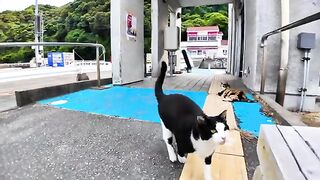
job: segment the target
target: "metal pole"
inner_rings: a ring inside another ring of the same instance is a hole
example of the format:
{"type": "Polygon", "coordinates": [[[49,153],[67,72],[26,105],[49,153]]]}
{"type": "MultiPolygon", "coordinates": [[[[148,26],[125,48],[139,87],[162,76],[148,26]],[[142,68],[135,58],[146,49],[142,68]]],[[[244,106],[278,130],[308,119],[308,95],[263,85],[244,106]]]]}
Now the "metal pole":
{"type": "Polygon", "coordinates": [[[99,52],[99,47],[96,47],[96,56],[97,70],[97,85],[99,89],[101,85],[100,72],[100,67],[99,52]]]}
{"type": "Polygon", "coordinates": [[[277,87],[277,92],[275,101],[279,104],[283,106],[284,102],[284,100],[286,89],[286,83],[288,70],[286,66],[284,68],[280,68],[279,71],[277,87]]]}
{"type": "Polygon", "coordinates": [[[265,63],[266,59],[266,47],[265,47],[267,39],[266,41],[265,39],[264,44],[261,44],[261,52],[262,50],[261,55],[261,68],[262,66],[261,75],[260,90],[260,94],[264,94],[265,90],[266,73],[266,61],[265,63]]]}
{"type": "MultiPolygon", "coordinates": [[[[310,61],[309,54],[310,56],[309,52],[310,54],[310,50],[307,50],[307,60],[306,58],[307,64],[306,79],[305,88],[307,88],[307,86],[309,78],[310,65],[310,61]]],[[[305,95],[306,97],[306,92],[305,95]]]]}
{"type": "MultiPolygon", "coordinates": [[[[301,98],[299,110],[300,112],[303,111],[304,104],[305,90],[306,86],[307,70],[307,61],[304,57],[304,70],[303,81],[303,85],[301,89],[301,98]]],[[[305,57],[307,57],[307,52],[305,52],[305,57]]]]}
{"type": "MultiPolygon", "coordinates": [[[[289,29],[288,31],[282,32],[281,35],[281,55],[280,68],[278,73],[278,77],[277,88],[276,97],[275,101],[279,104],[283,106],[286,90],[286,85],[288,69],[289,51],[289,29]]],[[[281,0],[281,25],[284,26],[290,23],[289,20],[289,11],[290,13],[289,6],[289,0],[281,0]]]]}
{"type": "MultiPolygon", "coordinates": [[[[34,23],[35,37],[35,43],[38,43],[39,42],[38,33],[38,14],[39,16],[38,11],[38,0],[35,0],[35,19],[34,23]]],[[[35,49],[35,62],[37,67],[38,67],[39,57],[39,47],[38,45],[34,47],[35,49]]]]}
{"type": "Polygon", "coordinates": [[[305,58],[306,66],[305,79],[303,93],[304,91],[303,96],[303,100],[302,107],[301,111],[305,110],[304,109],[305,100],[307,95],[307,86],[309,78],[309,71],[310,67],[309,60],[310,60],[309,55],[310,50],[306,50],[306,60],[305,58]]]}
{"type": "Polygon", "coordinates": [[[173,52],[171,51],[169,51],[169,58],[170,72],[170,76],[173,76],[173,52]]]}

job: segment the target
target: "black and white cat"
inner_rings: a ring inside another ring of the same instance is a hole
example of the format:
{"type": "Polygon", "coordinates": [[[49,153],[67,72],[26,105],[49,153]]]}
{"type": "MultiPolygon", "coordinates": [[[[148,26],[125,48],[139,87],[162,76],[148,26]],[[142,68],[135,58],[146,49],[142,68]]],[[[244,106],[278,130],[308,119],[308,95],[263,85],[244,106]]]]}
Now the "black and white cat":
{"type": "Polygon", "coordinates": [[[170,161],[175,162],[177,158],[176,154],[172,145],[173,141],[173,135],[174,135],[177,143],[178,161],[182,163],[186,163],[186,155],[193,152],[197,153],[204,160],[205,166],[204,172],[205,178],[207,180],[211,179],[211,173],[210,168],[212,155],[218,145],[224,144],[226,139],[226,131],[230,129],[226,122],[226,111],[223,111],[220,115],[212,117],[207,116],[197,104],[187,97],[179,94],[164,95],[162,87],[165,76],[167,70],[167,66],[165,62],[162,62],[161,73],[155,84],[155,93],[158,103],[158,111],[162,121],[161,120],[163,135],[163,139],[166,144],[170,161]]]}

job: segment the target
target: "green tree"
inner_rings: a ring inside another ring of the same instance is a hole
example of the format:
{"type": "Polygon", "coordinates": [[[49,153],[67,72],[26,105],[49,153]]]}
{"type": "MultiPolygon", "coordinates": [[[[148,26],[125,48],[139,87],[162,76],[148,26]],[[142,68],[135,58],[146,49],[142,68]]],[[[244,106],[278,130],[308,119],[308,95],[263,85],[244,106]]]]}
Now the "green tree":
{"type": "MultiPolygon", "coordinates": [[[[55,7],[47,5],[39,5],[40,11],[43,15],[44,19],[44,40],[47,41],[92,42],[97,42],[103,44],[106,49],[106,56],[109,60],[111,53],[110,20],[110,0],[76,0],[61,7],[55,7]]],[[[29,41],[34,41],[34,6],[31,6],[22,11],[5,11],[0,14],[0,42],[29,41]]],[[[183,8],[182,19],[182,39],[186,39],[186,28],[194,26],[203,26],[218,25],[224,34],[223,38],[227,39],[227,15],[228,9],[227,5],[216,5],[214,6],[209,6],[191,7],[183,8]]],[[[34,55],[33,50],[29,47],[23,48],[10,48],[0,49],[0,63],[5,62],[29,61],[34,55]]],[[[144,0],[144,39],[145,37],[144,49],[145,53],[150,52],[151,44],[151,32],[152,28],[151,21],[151,0],[144,0]]],[[[94,48],[79,48],[74,48],[83,58],[90,59],[95,58],[95,52],[94,48]]],[[[45,47],[45,52],[52,51],[71,51],[73,47],[45,47]]]]}
{"type": "Polygon", "coordinates": [[[228,37],[228,6],[226,5],[214,5],[212,6],[207,6],[191,7],[183,8],[182,11],[182,40],[186,41],[187,37],[186,30],[189,27],[206,26],[210,26],[217,25],[223,33],[223,39],[227,39],[228,37]]]}

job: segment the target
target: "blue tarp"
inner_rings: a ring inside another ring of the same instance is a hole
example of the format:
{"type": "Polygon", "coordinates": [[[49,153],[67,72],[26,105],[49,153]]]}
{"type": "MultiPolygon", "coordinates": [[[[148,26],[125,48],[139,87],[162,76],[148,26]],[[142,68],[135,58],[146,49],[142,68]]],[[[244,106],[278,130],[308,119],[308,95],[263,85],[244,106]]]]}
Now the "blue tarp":
{"type": "MultiPolygon", "coordinates": [[[[46,104],[57,107],[67,109],[97,114],[112,116],[116,116],[126,118],[130,118],[154,122],[160,122],[160,118],[158,114],[156,99],[154,95],[154,89],[144,88],[133,88],[118,86],[103,90],[88,89],[65,95],[45,100],[39,101],[40,104],[46,104]]],[[[261,124],[274,124],[271,117],[264,115],[260,110],[262,106],[257,102],[252,103],[242,102],[233,102],[234,113],[239,121],[239,125],[242,130],[250,132],[255,136],[259,136],[259,129],[261,124]]],[[[204,105],[207,94],[206,92],[198,92],[178,90],[166,90],[165,94],[172,94],[176,93],[186,95],[198,104],[202,108],[204,105]]],[[[254,100],[251,94],[247,94],[248,98],[254,100]]]]}
{"type": "MultiPolygon", "coordinates": [[[[39,101],[40,104],[46,104],[61,108],[80,111],[98,114],[113,116],[117,116],[125,118],[130,118],[154,122],[161,122],[158,114],[157,105],[156,99],[154,93],[154,89],[142,88],[133,88],[116,86],[111,88],[103,90],[99,90],[89,89],[53,98],[45,100],[39,101]]],[[[187,96],[197,103],[202,109],[204,105],[207,94],[206,92],[198,92],[178,90],[168,90],[164,92],[167,94],[179,93],[187,96]]]]}
{"type": "MultiPolygon", "coordinates": [[[[233,102],[234,114],[235,112],[236,117],[239,121],[239,125],[242,130],[252,133],[254,136],[258,137],[261,123],[262,124],[274,124],[274,122],[271,117],[266,116],[265,114],[260,111],[262,107],[260,103],[256,102],[246,103],[248,102],[233,102]]],[[[249,99],[254,100],[254,99],[251,94],[246,94],[246,95],[249,99]]]]}

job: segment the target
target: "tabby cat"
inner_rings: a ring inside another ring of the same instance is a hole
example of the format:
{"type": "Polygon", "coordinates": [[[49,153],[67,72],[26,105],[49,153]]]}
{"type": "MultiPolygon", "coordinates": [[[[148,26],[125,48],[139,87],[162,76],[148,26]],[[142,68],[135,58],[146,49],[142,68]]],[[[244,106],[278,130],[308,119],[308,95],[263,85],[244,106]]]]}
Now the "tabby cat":
{"type": "Polygon", "coordinates": [[[173,136],[174,134],[177,146],[178,161],[182,163],[186,162],[186,154],[194,152],[196,153],[203,159],[205,166],[204,170],[205,180],[211,180],[211,172],[210,168],[212,155],[219,144],[224,144],[226,140],[226,131],[230,129],[226,121],[226,110],[217,116],[207,116],[197,104],[187,97],[180,94],[165,95],[163,92],[162,87],[167,69],[166,63],[162,61],[161,73],[155,84],[155,95],[158,102],[158,111],[161,118],[163,140],[165,141],[170,161],[174,162],[177,161],[177,156],[173,147],[173,136]]]}
{"type": "Polygon", "coordinates": [[[255,101],[248,99],[243,91],[241,90],[231,88],[229,84],[227,83],[222,83],[221,81],[221,87],[222,89],[219,93],[218,91],[218,95],[224,98],[223,100],[226,101],[232,102],[236,101],[249,102],[255,102],[255,101]]]}

